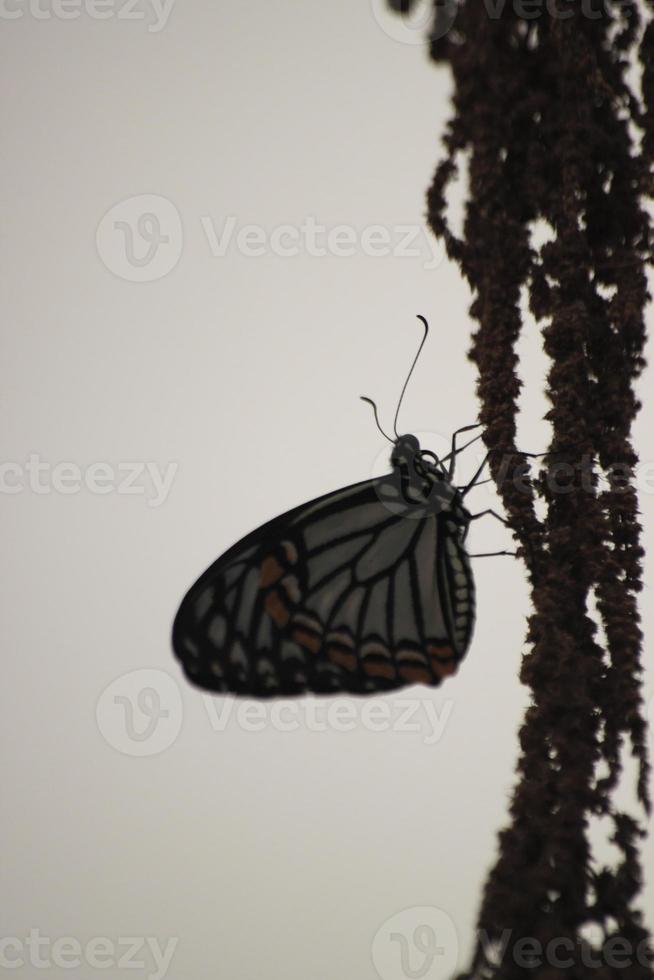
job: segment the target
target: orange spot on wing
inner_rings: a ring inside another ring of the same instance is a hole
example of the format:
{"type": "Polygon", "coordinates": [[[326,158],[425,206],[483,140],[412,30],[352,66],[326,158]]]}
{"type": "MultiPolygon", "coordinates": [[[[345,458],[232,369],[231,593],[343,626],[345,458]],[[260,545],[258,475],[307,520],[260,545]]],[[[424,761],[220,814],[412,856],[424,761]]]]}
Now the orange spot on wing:
{"type": "Polygon", "coordinates": [[[404,666],[410,666],[427,667],[427,660],[422,652],[408,648],[401,648],[397,653],[397,662],[404,666]]]}
{"type": "Polygon", "coordinates": [[[407,664],[399,666],[398,671],[400,677],[410,683],[422,683],[429,684],[432,679],[430,671],[425,668],[415,665],[416,666],[407,664]]]}
{"type": "Polygon", "coordinates": [[[394,679],[396,676],[396,671],[394,665],[390,663],[373,660],[363,660],[363,669],[366,674],[373,677],[381,677],[387,679],[394,679]]]}
{"type": "Polygon", "coordinates": [[[277,560],[274,556],[269,556],[262,561],[260,568],[260,587],[265,588],[277,582],[284,574],[284,570],[277,560]]]}
{"type": "Polygon", "coordinates": [[[281,599],[277,591],[272,591],[266,598],[264,604],[266,610],[277,626],[281,627],[287,624],[290,618],[290,613],[281,599]]]}
{"type": "Polygon", "coordinates": [[[431,665],[436,676],[443,678],[451,675],[455,673],[458,667],[458,663],[455,652],[448,643],[443,643],[433,644],[427,644],[427,651],[430,655],[431,665]]]}
{"type": "Polygon", "coordinates": [[[453,658],[455,655],[454,651],[448,643],[432,644],[427,644],[427,651],[431,658],[436,658],[443,660],[453,658]]]}
{"type": "Polygon", "coordinates": [[[293,632],[292,636],[293,640],[313,653],[318,653],[321,643],[320,636],[302,628],[296,628],[293,632]]]}
{"type": "Polygon", "coordinates": [[[356,670],[357,660],[355,654],[334,646],[328,646],[326,651],[328,659],[333,663],[344,668],[350,672],[356,670]]]}

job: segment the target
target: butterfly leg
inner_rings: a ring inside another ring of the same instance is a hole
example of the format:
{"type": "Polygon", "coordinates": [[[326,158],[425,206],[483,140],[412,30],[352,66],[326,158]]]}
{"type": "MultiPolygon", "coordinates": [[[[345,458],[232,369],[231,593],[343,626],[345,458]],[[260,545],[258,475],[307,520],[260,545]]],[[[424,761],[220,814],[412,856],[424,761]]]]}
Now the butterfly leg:
{"type": "Polygon", "coordinates": [[[489,557],[504,556],[517,556],[517,552],[513,551],[503,550],[498,551],[490,553],[483,553],[469,554],[468,557],[471,558],[489,557]]]}
{"type": "MultiPolygon", "coordinates": [[[[471,489],[493,482],[491,477],[486,479],[475,482],[470,488],[471,489]]],[[[465,487],[458,488],[461,492],[465,487]]]]}
{"type": "MultiPolygon", "coordinates": [[[[484,457],[480,465],[472,478],[467,484],[462,487],[458,488],[462,497],[475,487],[491,481],[489,479],[483,480],[479,479],[492,454],[493,450],[489,450],[484,457]]],[[[515,454],[532,458],[538,458],[547,454],[533,454],[515,450],[515,454]]]]}
{"type": "Polygon", "coordinates": [[[508,526],[508,521],[501,515],[491,508],[488,508],[483,511],[473,515],[471,515],[470,520],[471,521],[479,519],[485,516],[490,515],[494,517],[501,522],[506,526],[508,526]]]}
{"type": "MultiPolygon", "coordinates": [[[[475,487],[492,481],[488,479],[484,480],[478,480],[490,457],[492,450],[489,450],[472,479],[465,486],[458,488],[464,497],[469,491],[475,487]]],[[[538,453],[531,453],[515,449],[511,451],[517,455],[533,459],[542,458],[552,454],[550,452],[538,453]]],[[[465,428],[474,428],[474,426],[469,426],[465,428]]]]}
{"type": "Polygon", "coordinates": [[[473,477],[460,491],[463,498],[469,491],[482,482],[488,482],[486,481],[480,481],[479,478],[488,462],[491,454],[490,451],[486,453],[482,462],[475,473],[473,477]]]}
{"type": "Polygon", "coordinates": [[[455,466],[456,456],[475,441],[481,438],[481,434],[477,436],[461,447],[457,447],[457,437],[461,434],[475,429],[480,427],[481,423],[477,422],[472,424],[461,427],[452,434],[450,453],[440,462],[450,461],[448,472],[448,477],[451,483],[453,478],[455,466]]]}
{"type": "Polygon", "coordinates": [[[470,516],[468,524],[465,528],[462,540],[465,542],[468,534],[470,524],[472,521],[480,519],[486,516],[493,516],[505,526],[509,526],[507,520],[494,510],[491,507],[476,514],[470,516]]]}

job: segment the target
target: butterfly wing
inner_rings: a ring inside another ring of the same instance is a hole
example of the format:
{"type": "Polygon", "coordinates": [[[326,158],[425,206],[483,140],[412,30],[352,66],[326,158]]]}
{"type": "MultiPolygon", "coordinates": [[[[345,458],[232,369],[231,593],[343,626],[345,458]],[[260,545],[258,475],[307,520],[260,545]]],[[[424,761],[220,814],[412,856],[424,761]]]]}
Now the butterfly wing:
{"type": "Polygon", "coordinates": [[[336,491],[278,517],[238,542],[209,568],[188,592],[177,614],[173,629],[173,646],[190,681],[206,689],[261,697],[334,692],[370,693],[418,682],[435,685],[455,671],[469,644],[474,620],[474,587],[468,560],[456,525],[443,513],[423,512],[394,503],[400,491],[391,475],[336,491]]]}

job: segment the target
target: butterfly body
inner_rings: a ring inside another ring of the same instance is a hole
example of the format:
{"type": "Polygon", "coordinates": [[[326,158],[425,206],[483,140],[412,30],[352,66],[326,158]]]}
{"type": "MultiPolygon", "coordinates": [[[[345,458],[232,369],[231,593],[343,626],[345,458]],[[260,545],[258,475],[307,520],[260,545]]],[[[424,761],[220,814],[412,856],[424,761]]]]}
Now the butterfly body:
{"type": "Polygon", "coordinates": [[[470,520],[461,495],[436,457],[421,450],[414,435],[398,437],[391,453],[392,472],[328,494],[281,515],[246,536],[209,567],[184,597],[173,626],[173,647],[190,681],[207,690],[261,697],[286,696],[307,692],[368,694],[419,682],[434,686],[455,672],[470,643],[474,624],[474,582],[464,542],[470,520]]]}

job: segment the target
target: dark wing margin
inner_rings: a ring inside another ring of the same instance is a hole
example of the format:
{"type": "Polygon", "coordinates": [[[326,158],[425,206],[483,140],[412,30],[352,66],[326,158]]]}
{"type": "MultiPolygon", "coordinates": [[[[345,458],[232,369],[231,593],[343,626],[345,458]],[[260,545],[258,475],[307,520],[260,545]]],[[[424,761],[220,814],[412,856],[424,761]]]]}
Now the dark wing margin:
{"type": "Polygon", "coordinates": [[[464,546],[460,539],[460,529],[444,515],[442,519],[443,531],[437,560],[439,591],[444,616],[453,647],[460,658],[464,656],[471,642],[475,621],[476,603],[474,581],[470,561],[464,546]]]}
{"type": "Polygon", "coordinates": [[[386,477],[339,490],[284,514],[248,535],[212,564],[191,588],[180,606],[173,627],[173,648],[191,682],[207,690],[261,697],[288,696],[306,692],[367,694],[419,682],[435,686],[456,669],[467,648],[454,605],[457,582],[448,578],[449,536],[442,515],[424,515],[416,519],[399,515],[382,500],[388,488],[386,477]]]}

